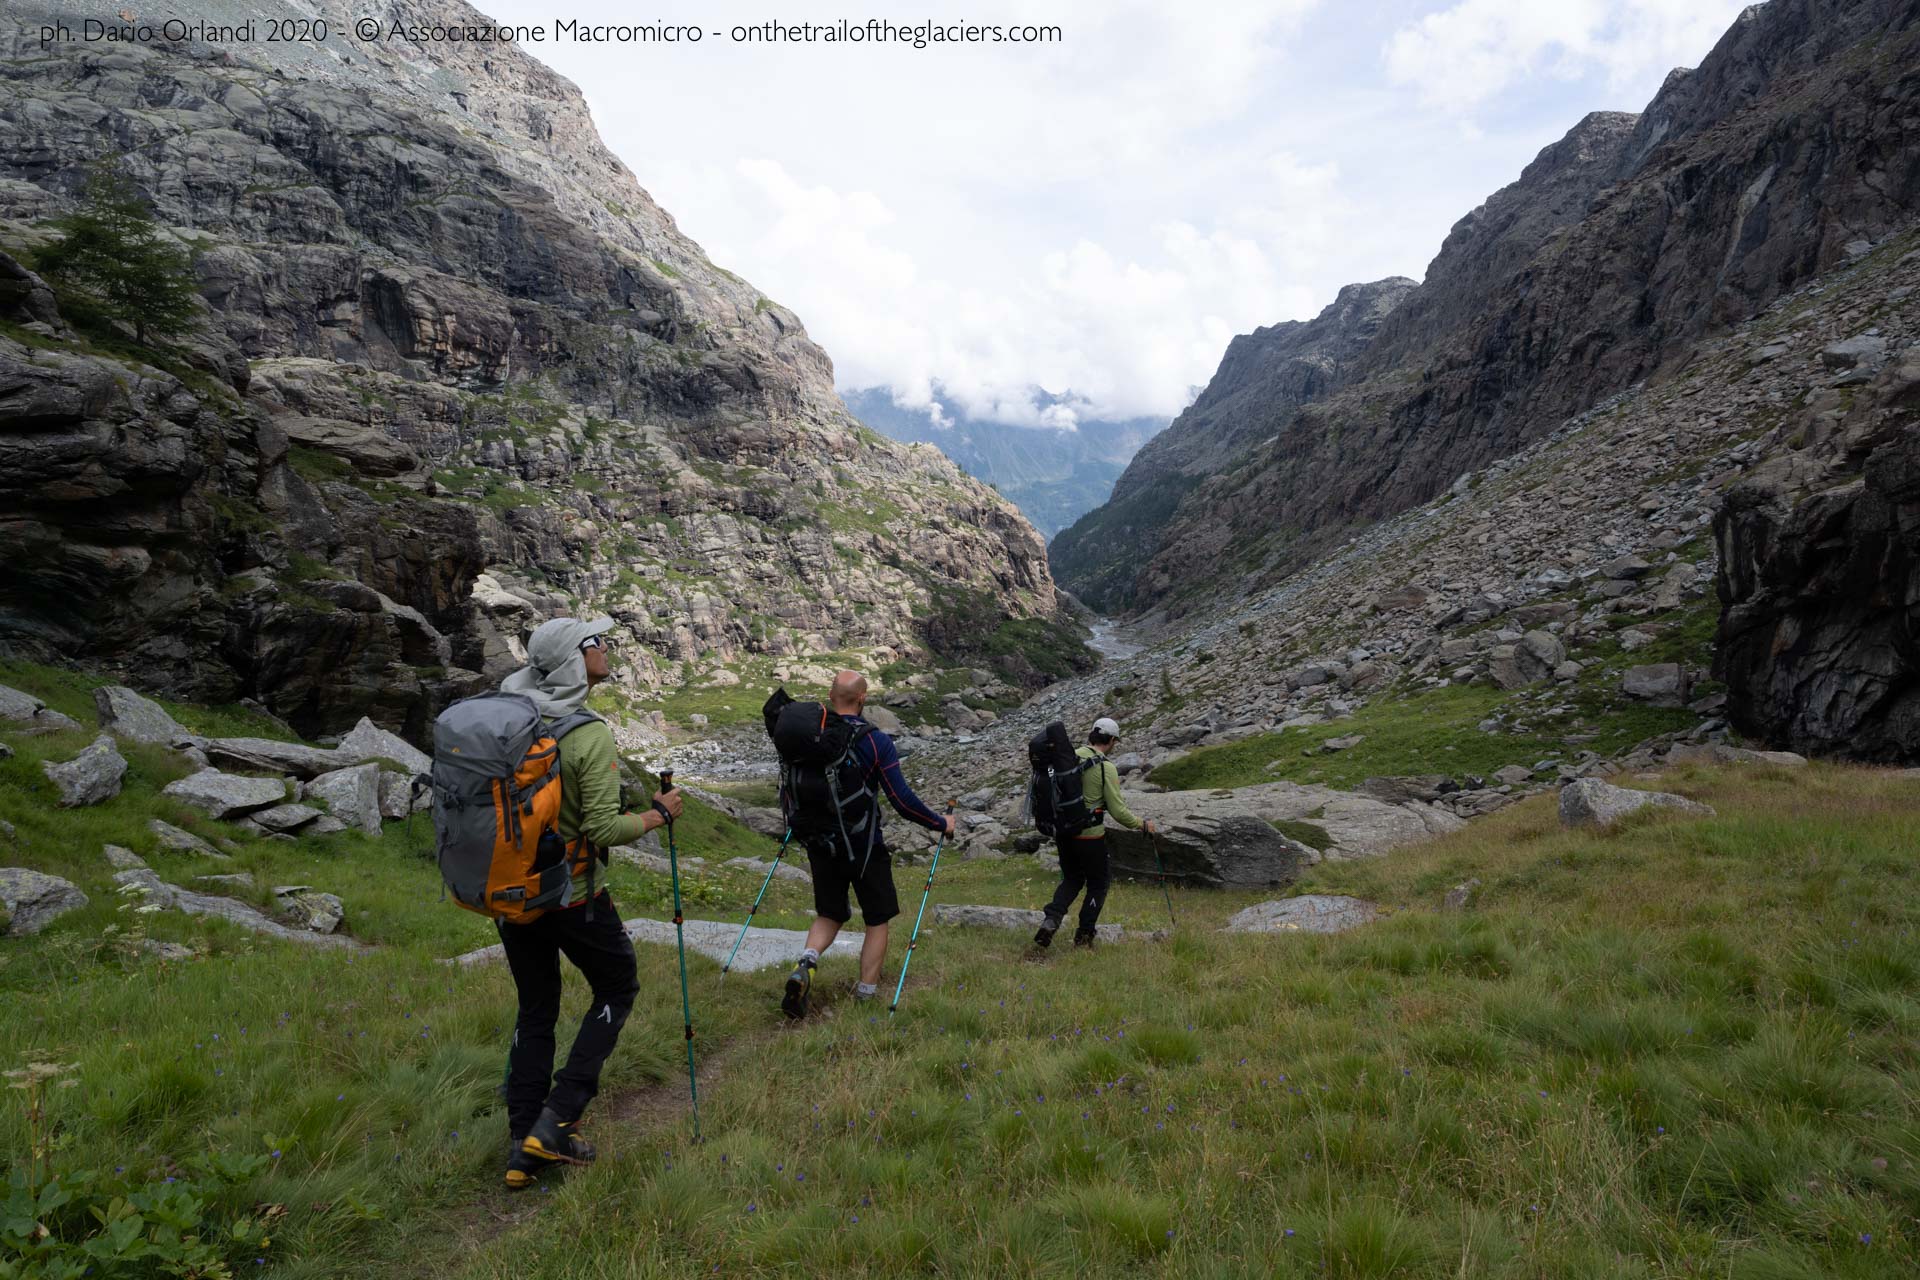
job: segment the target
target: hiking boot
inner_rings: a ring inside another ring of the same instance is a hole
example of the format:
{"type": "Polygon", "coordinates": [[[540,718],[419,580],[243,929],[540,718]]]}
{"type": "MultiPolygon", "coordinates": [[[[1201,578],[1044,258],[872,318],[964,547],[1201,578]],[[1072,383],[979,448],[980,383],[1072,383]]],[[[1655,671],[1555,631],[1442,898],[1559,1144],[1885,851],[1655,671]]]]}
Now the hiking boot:
{"type": "Polygon", "coordinates": [[[1041,948],[1048,948],[1062,921],[1049,917],[1043,917],[1043,923],[1034,936],[1033,941],[1035,945],[1041,948]]]}
{"type": "Polygon", "coordinates": [[[782,1010],[789,1019],[798,1020],[803,1019],[807,1012],[814,967],[813,963],[803,959],[796,966],[786,981],[784,994],[781,1003],[782,1010]]]}
{"type": "Polygon", "coordinates": [[[1097,935],[1091,930],[1082,930],[1075,933],[1073,945],[1077,948],[1094,949],[1097,935]]]}
{"type": "Polygon", "coordinates": [[[534,1185],[537,1173],[545,1163],[543,1159],[527,1153],[523,1146],[524,1138],[510,1138],[505,1184],[509,1190],[524,1190],[534,1185]]]}
{"type": "MultiPolygon", "coordinates": [[[[523,1141],[521,1149],[524,1155],[538,1162],[584,1165],[592,1163],[598,1155],[593,1146],[576,1132],[577,1121],[563,1122],[550,1107],[544,1109],[532,1129],[523,1141]]],[[[509,1185],[512,1171],[510,1166],[509,1185]]]]}

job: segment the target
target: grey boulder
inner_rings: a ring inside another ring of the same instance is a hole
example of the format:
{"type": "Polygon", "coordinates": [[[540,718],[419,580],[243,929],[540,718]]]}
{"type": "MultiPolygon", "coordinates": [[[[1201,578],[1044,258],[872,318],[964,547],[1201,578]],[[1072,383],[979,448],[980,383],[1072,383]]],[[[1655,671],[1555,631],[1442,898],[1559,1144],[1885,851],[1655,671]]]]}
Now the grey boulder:
{"type": "Polygon", "coordinates": [[[148,826],[162,846],[175,851],[191,853],[220,860],[228,860],[228,855],[218,851],[205,841],[194,835],[159,819],[151,819],[148,826]]]}
{"type": "MultiPolygon", "coordinates": [[[[1315,857],[1311,849],[1284,836],[1237,797],[1195,792],[1169,792],[1160,794],[1127,796],[1128,804],[1140,817],[1153,820],[1159,831],[1159,852],[1167,878],[1215,886],[1264,886],[1290,884],[1315,857]]],[[[1145,833],[1114,828],[1106,838],[1115,869],[1131,875],[1157,875],[1155,844],[1145,833]]]]}
{"type": "Polygon", "coordinates": [[[94,690],[93,696],[102,729],[117,737],[138,742],[169,746],[194,736],[157,703],[124,686],[102,686],[94,690]]]}
{"type": "Polygon", "coordinates": [[[1607,827],[1629,814],[1650,807],[1669,809],[1682,813],[1712,817],[1715,811],[1709,806],[1668,793],[1638,791],[1615,786],[1594,778],[1583,778],[1570,783],[1561,789],[1559,800],[1559,815],[1563,825],[1607,827]]]}
{"type": "Polygon", "coordinates": [[[285,779],[253,777],[226,773],[211,767],[165,785],[163,792],[197,808],[217,819],[236,817],[283,803],[289,798],[285,779]]]}
{"type": "Polygon", "coordinates": [[[10,919],[6,931],[16,935],[31,935],[39,932],[59,917],[87,905],[89,899],[78,887],[65,879],[24,868],[0,868],[0,904],[10,919]]]}
{"type": "Polygon", "coordinates": [[[43,770],[60,792],[59,806],[63,808],[85,807],[101,803],[118,795],[128,764],[118,751],[111,736],[103,734],[71,760],[63,763],[43,762],[43,770]]]}
{"type": "Polygon", "coordinates": [[[1248,933],[1297,932],[1338,933],[1369,923],[1381,914],[1376,904],[1348,896],[1311,894],[1286,899],[1257,903],[1233,915],[1224,927],[1225,932],[1248,933]]]}
{"type": "Polygon", "coordinates": [[[431,757],[394,733],[374,725],[370,719],[364,717],[341,739],[337,752],[344,762],[362,763],[377,759],[389,760],[410,775],[431,773],[432,763],[431,757]]]}
{"type": "Polygon", "coordinates": [[[1686,669],[1678,663],[1662,663],[1637,666],[1628,669],[1622,680],[1622,691],[1628,696],[1660,706],[1677,707],[1684,705],[1688,697],[1689,683],[1686,669]]]}
{"type": "Polygon", "coordinates": [[[247,816],[249,820],[268,831],[281,832],[295,832],[324,816],[321,811],[304,804],[288,803],[257,811],[247,816]]]}
{"type": "Polygon", "coordinates": [[[49,709],[39,698],[0,684],[0,719],[25,732],[37,733],[80,728],[79,722],[59,712],[49,709]]]}
{"type": "Polygon", "coordinates": [[[322,801],[333,816],[369,835],[380,836],[382,825],[379,766],[372,762],[322,774],[305,785],[303,797],[322,801]]]}

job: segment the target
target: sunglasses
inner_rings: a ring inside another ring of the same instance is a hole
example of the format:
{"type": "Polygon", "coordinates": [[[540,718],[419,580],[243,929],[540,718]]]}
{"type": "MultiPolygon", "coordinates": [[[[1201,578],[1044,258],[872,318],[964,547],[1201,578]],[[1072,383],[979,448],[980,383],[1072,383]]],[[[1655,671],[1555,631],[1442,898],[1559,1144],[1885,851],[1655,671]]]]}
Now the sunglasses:
{"type": "Polygon", "coordinates": [[[604,637],[597,635],[586,637],[580,642],[579,649],[583,652],[596,649],[604,650],[608,647],[604,637]]]}

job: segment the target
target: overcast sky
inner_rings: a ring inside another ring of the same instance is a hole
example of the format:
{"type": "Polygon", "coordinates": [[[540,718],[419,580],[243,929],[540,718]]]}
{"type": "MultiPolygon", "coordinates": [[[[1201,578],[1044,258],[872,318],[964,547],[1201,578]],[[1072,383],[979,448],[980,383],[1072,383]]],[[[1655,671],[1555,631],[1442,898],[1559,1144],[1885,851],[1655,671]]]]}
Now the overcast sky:
{"type": "Polygon", "coordinates": [[[1344,283],[1423,273],[1448,228],[1592,109],[1640,110],[1672,66],[1697,64],[1744,5],[1735,0],[1212,0],[1204,5],[1123,0],[838,1],[824,7],[658,0],[643,7],[594,0],[477,0],[498,21],[688,21],[709,33],[698,45],[538,45],[534,53],[582,86],[604,139],[710,257],[795,311],[834,360],[840,387],[887,386],[902,404],[924,404],[936,386],[975,417],[1038,425],[1032,387],[1076,395],[1084,416],[1173,415],[1211,375],[1233,334],[1318,312],[1344,283]],[[879,18],[1059,25],[1057,45],[934,47],[741,44],[711,34],[777,16],[787,21],[879,18]]]}

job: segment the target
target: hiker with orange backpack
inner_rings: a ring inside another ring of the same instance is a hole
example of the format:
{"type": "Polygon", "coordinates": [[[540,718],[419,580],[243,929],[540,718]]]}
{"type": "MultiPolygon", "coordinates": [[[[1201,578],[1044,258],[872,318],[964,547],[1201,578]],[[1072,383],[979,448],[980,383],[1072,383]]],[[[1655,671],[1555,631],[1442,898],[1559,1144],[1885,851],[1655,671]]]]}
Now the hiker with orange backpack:
{"type": "Polygon", "coordinates": [[[494,918],[519,999],[505,1083],[510,1142],[506,1186],[525,1189],[543,1167],[592,1163],[597,1152],[576,1130],[638,992],[636,953],[608,893],[595,882],[611,846],[631,843],[681,815],[680,793],[663,789],[644,813],[623,812],[619,766],[610,728],[584,706],[590,687],[608,677],[607,619],[560,619],[541,624],[527,642],[528,665],[505,680],[499,692],[465,699],[445,710],[435,724],[435,823],[442,874],[457,902],[494,918]],[[593,999],[562,1068],[553,1072],[562,989],[562,955],[586,977],[593,999]]]}

